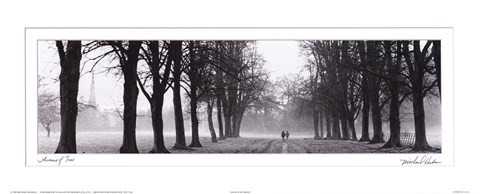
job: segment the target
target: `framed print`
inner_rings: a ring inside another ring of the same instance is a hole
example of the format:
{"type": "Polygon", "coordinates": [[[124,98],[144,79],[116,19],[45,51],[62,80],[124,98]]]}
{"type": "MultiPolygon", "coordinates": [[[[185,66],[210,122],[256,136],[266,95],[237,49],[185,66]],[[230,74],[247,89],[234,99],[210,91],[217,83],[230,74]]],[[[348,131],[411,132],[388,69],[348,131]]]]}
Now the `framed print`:
{"type": "Polygon", "coordinates": [[[26,28],[26,81],[27,93],[26,166],[139,166],[143,167],[194,166],[306,167],[353,166],[454,166],[453,120],[453,28],[26,28]]]}
{"type": "Polygon", "coordinates": [[[246,1],[239,2],[214,0],[198,1],[86,1],[81,2],[39,1],[5,2],[2,6],[2,39],[0,67],[1,99],[1,127],[0,193],[21,194],[105,194],[109,193],[138,194],[164,193],[170,194],[480,194],[476,177],[478,173],[476,142],[480,132],[477,128],[479,91],[475,89],[480,65],[476,65],[478,26],[473,18],[479,18],[476,3],[463,3],[415,1],[392,2],[354,1],[246,1]]]}

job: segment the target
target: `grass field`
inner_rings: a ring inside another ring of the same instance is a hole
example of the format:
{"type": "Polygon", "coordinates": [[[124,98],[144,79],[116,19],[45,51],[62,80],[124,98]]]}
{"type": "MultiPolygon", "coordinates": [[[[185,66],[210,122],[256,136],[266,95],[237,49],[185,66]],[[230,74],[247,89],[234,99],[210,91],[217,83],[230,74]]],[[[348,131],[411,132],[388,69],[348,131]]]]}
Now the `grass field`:
{"type": "MultiPolygon", "coordinates": [[[[268,136],[256,137],[250,136],[239,138],[230,138],[221,140],[217,143],[212,143],[209,137],[201,137],[201,142],[204,147],[181,150],[172,149],[175,142],[175,136],[171,134],[165,136],[165,146],[173,153],[280,153],[282,148],[283,143],[281,139],[274,136],[268,136]]],[[[292,136],[288,141],[288,153],[401,153],[410,152],[412,148],[392,149],[379,149],[383,144],[371,144],[352,141],[328,140],[314,140],[305,136],[292,136]]],[[[77,132],[77,152],[81,154],[84,153],[89,154],[93,153],[104,154],[112,154],[119,153],[119,149],[122,143],[122,132],[77,132]]],[[[50,138],[44,135],[38,136],[38,154],[49,154],[54,153],[58,143],[59,137],[59,133],[53,133],[50,138]]],[[[137,146],[140,153],[148,153],[153,146],[153,142],[152,133],[141,132],[137,134],[137,146]]],[[[188,145],[192,139],[187,136],[186,139],[188,145]]],[[[433,144],[434,147],[440,148],[440,145],[433,144]]]]}

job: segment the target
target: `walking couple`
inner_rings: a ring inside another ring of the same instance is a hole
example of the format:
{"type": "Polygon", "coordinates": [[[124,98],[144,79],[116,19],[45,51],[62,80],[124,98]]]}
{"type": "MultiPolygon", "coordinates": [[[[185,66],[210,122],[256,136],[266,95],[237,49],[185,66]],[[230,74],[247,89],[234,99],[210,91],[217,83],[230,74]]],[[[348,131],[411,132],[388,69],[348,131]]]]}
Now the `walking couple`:
{"type": "Polygon", "coordinates": [[[284,139],[288,140],[289,136],[289,132],[287,130],[286,132],[284,131],[283,130],[281,134],[282,140],[286,140],[284,139]]]}

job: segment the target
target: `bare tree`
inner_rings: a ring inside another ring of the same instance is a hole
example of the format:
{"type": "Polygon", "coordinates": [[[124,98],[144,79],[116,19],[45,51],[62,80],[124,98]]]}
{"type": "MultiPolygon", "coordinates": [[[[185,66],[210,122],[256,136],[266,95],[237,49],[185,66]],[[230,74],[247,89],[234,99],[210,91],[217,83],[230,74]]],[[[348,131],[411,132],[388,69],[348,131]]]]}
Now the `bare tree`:
{"type": "MultiPolygon", "coordinates": [[[[187,46],[188,50],[188,57],[184,58],[185,64],[184,71],[186,75],[184,79],[183,79],[186,86],[185,91],[190,100],[190,109],[192,132],[192,141],[189,147],[202,147],[199,136],[199,121],[197,111],[200,102],[205,102],[207,106],[208,123],[212,138],[212,141],[216,142],[217,140],[213,125],[213,119],[212,117],[214,98],[219,98],[215,96],[220,91],[214,92],[221,83],[215,83],[219,77],[215,74],[222,73],[214,66],[215,60],[214,61],[215,49],[215,42],[211,41],[189,41],[187,46]]],[[[220,118],[220,124],[221,122],[221,106],[218,110],[220,118]]],[[[223,138],[223,132],[221,129],[220,134],[223,138]]]]}
{"type": "Polygon", "coordinates": [[[124,109],[122,118],[123,122],[123,138],[122,145],[119,149],[120,153],[138,153],[138,150],[136,142],[136,135],[137,101],[139,90],[136,84],[137,80],[137,69],[139,57],[139,53],[142,41],[104,41],[100,40],[96,41],[91,41],[85,45],[84,53],[88,53],[101,48],[111,48],[107,51],[103,51],[97,56],[88,61],[95,61],[91,71],[101,61],[109,56],[113,56],[112,60],[118,60],[118,65],[106,68],[106,73],[113,69],[120,70],[117,75],[123,75],[124,80],[123,89],[123,101],[124,109]]]}
{"type": "Polygon", "coordinates": [[[47,137],[50,137],[51,129],[51,125],[59,121],[60,121],[60,117],[58,102],[58,97],[51,93],[43,91],[39,91],[38,100],[37,98],[38,104],[37,103],[38,111],[38,122],[44,127],[47,132],[47,137]]]}
{"type": "MultiPolygon", "coordinates": [[[[215,70],[215,92],[217,113],[217,117],[219,132],[219,139],[221,140],[225,139],[222,117],[222,98],[225,94],[223,86],[223,81],[222,83],[223,77],[223,73],[220,68],[216,67],[215,70]]],[[[218,45],[216,42],[216,46],[218,45]]]]}
{"type": "Polygon", "coordinates": [[[363,41],[358,41],[357,43],[359,51],[359,55],[360,67],[362,71],[362,82],[361,80],[362,96],[362,135],[359,141],[362,142],[368,142],[370,141],[369,132],[369,120],[370,106],[369,87],[369,83],[368,79],[369,75],[367,71],[367,65],[366,60],[367,62],[365,47],[365,42],[363,41]]]}
{"type": "Polygon", "coordinates": [[[120,149],[120,153],[138,153],[138,150],[136,142],[136,122],[137,100],[139,91],[136,84],[137,76],[137,67],[139,52],[141,45],[142,41],[128,41],[126,46],[123,41],[108,41],[108,44],[111,45],[120,60],[120,64],[122,72],[124,76],[124,89],[123,94],[124,114],[123,118],[124,122],[124,133],[122,145],[120,149]]]}
{"type": "Polygon", "coordinates": [[[401,66],[402,53],[401,50],[401,42],[397,41],[396,46],[396,61],[393,62],[391,57],[392,51],[391,52],[392,41],[384,41],[385,53],[385,63],[388,69],[388,74],[389,80],[387,80],[390,93],[390,110],[389,115],[390,131],[390,135],[389,139],[383,148],[398,147],[402,147],[400,139],[400,127],[401,129],[400,120],[400,114],[399,109],[400,105],[399,92],[399,85],[401,66]]]}
{"type": "MultiPolygon", "coordinates": [[[[384,143],[382,127],[381,111],[380,100],[380,83],[382,80],[376,76],[370,76],[369,79],[369,93],[372,117],[373,130],[374,134],[373,138],[370,141],[370,143],[384,143]]],[[[367,69],[371,74],[375,75],[379,75],[383,70],[383,63],[379,62],[381,53],[380,48],[379,41],[367,41],[367,61],[368,65],[367,69]]]]}
{"type": "Polygon", "coordinates": [[[199,84],[201,84],[203,78],[202,73],[202,69],[205,65],[205,61],[200,59],[202,53],[200,53],[200,43],[197,41],[189,41],[188,45],[189,55],[189,62],[186,66],[186,73],[188,77],[189,82],[188,83],[190,90],[186,90],[188,97],[189,95],[190,101],[191,127],[192,127],[192,141],[189,147],[202,147],[199,137],[199,122],[197,114],[198,100],[199,96],[199,84]]]}
{"type": "Polygon", "coordinates": [[[429,63],[435,55],[432,52],[428,53],[429,49],[433,42],[434,41],[426,41],[422,49],[422,47],[419,40],[415,40],[413,43],[413,51],[410,49],[408,41],[403,42],[403,54],[405,58],[408,68],[409,76],[410,74],[409,80],[411,84],[413,107],[414,112],[415,132],[415,142],[414,149],[419,151],[431,149],[427,142],[426,135],[425,117],[424,104],[423,100],[427,93],[429,91],[435,86],[438,81],[438,78],[426,86],[425,85],[425,76],[427,72],[429,73],[432,68],[429,63]]]}
{"type": "Polygon", "coordinates": [[[217,41],[215,44],[215,53],[213,65],[218,68],[216,75],[216,83],[217,98],[221,98],[221,110],[224,117],[225,129],[225,137],[240,137],[240,128],[244,113],[254,100],[258,100],[267,80],[266,73],[263,68],[263,60],[256,50],[255,41],[217,41]]]}
{"type": "Polygon", "coordinates": [[[182,41],[170,41],[169,56],[171,55],[173,62],[173,99],[175,119],[176,140],[174,148],[179,149],[186,149],[185,133],[183,115],[181,101],[181,95],[180,91],[182,86],[180,82],[182,73],[182,63],[181,65],[182,57],[182,41]]]}
{"type": "Polygon", "coordinates": [[[168,48],[166,43],[162,44],[162,49],[159,48],[159,41],[147,41],[147,49],[142,47],[143,54],[141,56],[147,63],[149,71],[142,79],[138,76],[137,77],[138,84],[142,92],[149,101],[154,135],[154,145],[150,153],[169,153],[164,144],[163,125],[163,118],[162,114],[164,99],[164,95],[168,88],[167,89],[173,58],[173,54],[174,50],[170,48],[166,56],[164,51],[168,48]],[[152,94],[147,93],[145,84],[148,79],[151,79],[152,85],[152,94]],[[159,74],[163,69],[163,75],[159,74]]]}
{"type": "Polygon", "coordinates": [[[209,129],[211,136],[211,141],[214,142],[218,142],[217,139],[216,133],[214,128],[212,112],[213,112],[213,105],[215,100],[212,98],[211,98],[207,100],[207,116],[209,129]]]}
{"type": "Polygon", "coordinates": [[[61,130],[60,140],[55,153],[76,153],[76,122],[78,111],[77,102],[79,78],[80,76],[80,62],[82,57],[81,50],[81,41],[67,41],[67,47],[64,51],[64,46],[62,41],[56,41],[60,62],[61,71],[60,76],[60,98],[61,130]]]}

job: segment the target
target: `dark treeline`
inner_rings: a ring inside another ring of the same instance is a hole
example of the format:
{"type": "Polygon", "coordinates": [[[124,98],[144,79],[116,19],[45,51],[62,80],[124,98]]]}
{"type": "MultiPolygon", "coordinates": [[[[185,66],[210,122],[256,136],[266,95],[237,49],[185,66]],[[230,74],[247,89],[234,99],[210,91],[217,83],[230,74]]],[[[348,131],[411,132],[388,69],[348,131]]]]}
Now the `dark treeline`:
{"type": "Polygon", "coordinates": [[[91,72],[100,61],[108,61],[111,65],[103,68],[100,72],[114,72],[114,75],[122,78],[124,82],[123,103],[123,111],[118,111],[123,121],[123,144],[118,150],[122,153],[138,153],[136,142],[137,102],[139,93],[143,93],[150,105],[151,121],[154,134],[154,145],[150,153],[166,153],[170,151],[165,147],[163,134],[164,128],[163,117],[162,113],[165,93],[171,89],[173,94],[176,142],[173,149],[185,149],[189,147],[201,147],[199,132],[198,106],[206,103],[209,128],[213,142],[218,142],[213,119],[216,119],[219,133],[218,139],[233,138],[240,137],[242,120],[245,113],[252,104],[262,98],[262,94],[268,82],[267,72],[263,68],[263,57],[256,52],[256,41],[153,41],[91,41],[87,42],[73,41],[56,41],[61,66],[60,85],[60,111],[61,137],[56,153],[76,153],[76,119],[78,112],[77,102],[78,86],[80,71],[80,62],[83,56],[89,53],[95,53],[95,57],[86,60],[94,62],[91,72]],[[185,139],[184,112],[188,112],[191,122],[192,142],[187,146],[185,139]],[[185,92],[189,102],[189,110],[183,111],[181,89],[185,92]],[[213,109],[216,109],[217,115],[213,116],[213,109]]]}
{"type": "Polygon", "coordinates": [[[385,148],[402,146],[400,139],[401,107],[402,103],[412,103],[416,140],[414,150],[425,150],[430,149],[426,137],[424,101],[426,97],[440,97],[440,41],[423,41],[415,40],[413,41],[301,41],[300,46],[307,59],[306,69],[309,76],[298,76],[294,78],[284,80],[284,93],[291,110],[300,110],[307,113],[312,117],[315,139],[328,139],[357,140],[355,125],[355,119],[362,119],[362,132],[358,141],[376,143],[384,143],[385,148]],[[390,136],[389,141],[385,143],[382,129],[382,120],[386,117],[390,125],[390,136]],[[373,138],[370,140],[369,127],[370,122],[373,126],[373,138]]]}

